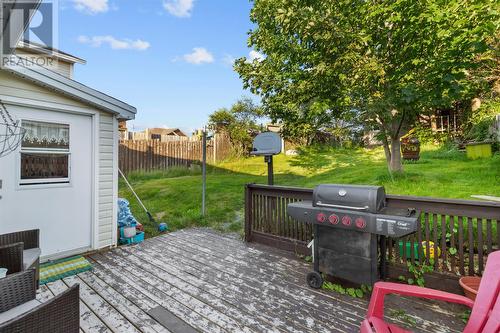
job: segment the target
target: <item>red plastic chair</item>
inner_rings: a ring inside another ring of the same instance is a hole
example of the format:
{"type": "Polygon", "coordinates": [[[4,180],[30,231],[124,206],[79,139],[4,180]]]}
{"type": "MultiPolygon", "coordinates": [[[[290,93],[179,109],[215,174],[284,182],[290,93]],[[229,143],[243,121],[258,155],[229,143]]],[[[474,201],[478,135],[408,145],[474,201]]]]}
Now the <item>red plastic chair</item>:
{"type": "Polygon", "coordinates": [[[410,332],[395,325],[384,322],[384,299],[386,295],[393,294],[438,300],[461,304],[465,305],[472,308],[471,316],[463,332],[466,333],[500,333],[500,251],[492,252],[488,257],[486,267],[484,272],[475,302],[463,296],[426,288],[395,283],[379,282],[375,284],[372,295],[366,318],[362,323],[360,329],[360,333],[405,333],[410,332]]]}

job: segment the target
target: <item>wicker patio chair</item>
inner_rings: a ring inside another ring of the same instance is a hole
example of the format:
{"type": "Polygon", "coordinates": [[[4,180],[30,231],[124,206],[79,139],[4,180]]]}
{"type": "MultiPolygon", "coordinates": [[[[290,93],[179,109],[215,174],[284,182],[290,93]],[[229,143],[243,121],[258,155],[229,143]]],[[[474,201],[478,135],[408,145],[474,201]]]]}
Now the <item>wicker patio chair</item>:
{"type": "Polygon", "coordinates": [[[36,298],[36,291],[34,285],[35,271],[31,269],[23,272],[10,275],[0,280],[0,333],[78,333],[80,320],[79,305],[79,285],[75,285],[67,290],[44,303],[39,302],[36,298]]]}
{"type": "Polygon", "coordinates": [[[20,272],[32,268],[36,270],[36,286],[38,289],[39,277],[39,260],[41,252],[39,244],[39,229],[23,231],[0,235],[0,267],[7,268],[9,274],[20,272]]]}

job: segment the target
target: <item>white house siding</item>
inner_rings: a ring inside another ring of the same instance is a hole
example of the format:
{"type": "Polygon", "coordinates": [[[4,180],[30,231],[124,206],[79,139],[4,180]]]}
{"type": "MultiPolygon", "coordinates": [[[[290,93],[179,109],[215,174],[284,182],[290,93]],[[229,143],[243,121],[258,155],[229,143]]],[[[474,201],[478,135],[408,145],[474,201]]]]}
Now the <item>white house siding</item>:
{"type": "Polygon", "coordinates": [[[111,114],[101,113],[100,118],[99,143],[99,178],[98,217],[99,221],[98,240],[100,248],[113,245],[113,232],[116,232],[115,222],[116,216],[114,208],[116,201],[114,198],[114,187],[116,167],[115,163],[114,154],[116,144],[115,140],[117,127],[114,118],[111,114]]]}
{"type": "Polygon", "coordinates": [[[23,50],[16,50],[16,54],[20,57],[25,58],[42,66],[65,76],[69,78],[73,78],[73,64],[65,61],[55,59],[45,55],[27,52],[23,50]]]}
{"type": "Polygon", "coordinates": [[[97,177],[98,177],[96,193],[97,193],[96,207],[97,231],[93,233],[97,236],[94,243],[95,249],[106,247],[115,244],[116,238],[113,234],[114,227],[116,224],[116,205],[117,181],[117,173],[114,173],[113,169],[117,170],[117,156],[113,156],[113,149],[117,150],[118,126],[117,121],[113,115],[106,112],[98,111],[94,108],[76,100],[42,87],[4,71],[0,71],[0,99],[6,100],[17,99],[20,101],[30,101],[35,104],[50,103],[62,109],[75,107],[86,111],[99,113],[98,141],[99,139],[98,164],[97,177]]]}

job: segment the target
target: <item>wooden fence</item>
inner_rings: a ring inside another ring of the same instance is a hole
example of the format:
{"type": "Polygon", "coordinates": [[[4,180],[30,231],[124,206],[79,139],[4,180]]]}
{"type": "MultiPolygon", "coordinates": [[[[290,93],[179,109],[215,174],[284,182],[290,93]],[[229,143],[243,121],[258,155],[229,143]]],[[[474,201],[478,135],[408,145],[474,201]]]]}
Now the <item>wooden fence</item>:
{"type": "Polygon", "coordinates": [[[190,137],[183,136],[167,135],[156,135],[156,137],[153,137],[147,133],[143,132],[124,132],[123,140],[129,141],[146,141],[154,139],[161,142],[180,141],[200,141],[202,138],[194,136],[190,137]]]}
{"type": "MultiPolygon", "coordinates": [[[[202,159],[202,141],[181,141],[161,142],[157,140],[141,141],[130,141],[120,141],[119,150],[119,167],[125,173],[133,171],[142,171],[165,170],[174,167],[188,167],[195,162],[200,162],[202,159]]],[[[217,135],[207,142],[207,163],[214,163],[228,158],[232,150],[229,140],[226,136],[221,135],[217,135]]]]}
{"type": "MultiPolygon", "coordinates": [[[[405,265],[408,261],[415,263],[420,258],[425,260],[428,264],[433,262],[435,272],[458,275],[481,275],[484,269],[487,255],[493,251],[500,249],[500,204],[496,203],[462,200],[439,199],[424,197],[401,196],[387,195],[387,203],[389,207],[415,208],[422,211],[421,220],[417,233],[400,239],[387,239],[387,246],[389,263],[405,265]],[[436,260],[430,260],[423,247],[423,242],[432,246],[436,260]]],[[[287,215],[287,205],[292,202],[312,200],[312,189],[249,184],[246,188],[245,199],[245,237],[247,241],[260,243],[303,254],[311,254],[306,245],[312,239],[312,226],[292,219],[287,215]]]]}

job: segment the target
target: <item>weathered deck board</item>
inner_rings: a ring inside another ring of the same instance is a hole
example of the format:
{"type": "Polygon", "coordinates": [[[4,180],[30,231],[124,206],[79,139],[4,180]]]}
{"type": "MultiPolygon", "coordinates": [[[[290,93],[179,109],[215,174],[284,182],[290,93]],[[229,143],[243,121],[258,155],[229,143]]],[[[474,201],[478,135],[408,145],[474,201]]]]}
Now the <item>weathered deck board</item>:
{"type": "MultiPolygon", "coordinates": [[[[111,333],[111,330],[93,313],[83,301],[80,301],[80,328],[86,333],[91,333],[95,332],[102,333],[111,333]]],[[[68,288],[66,284],[61,280],[46,284],[51,292],[56,295],[62,292],[68,288]]]]}
{"type": "Polygon", "coordinates": [[[142,332],[149,333],[169,333],[167,329],[166,329],[154,320],[145,312],[97,277],[96,275],[88,272],[77,275],[82,280],[91,288],[100,295],[131,322],[135,324],[142,332]]]}
{"type": "MultiPolygon", "coordinates": [[[[258,260],[253,260],[247,256],[235,260],[233,253],[235,248],[231,247],[231,251],[220,249],[213,250],[217,243],[206,241],[207,237],[189,240],[178,237],[171,239],[165,237],[158,240],[164,242],[167,251],[174,251],[176,255],[185,256],[190,251],[192,259],[199,261],[201,265],[198,269],[204,267],[211,266],[226,267],[234,268],[233,273],[243,271],[247,272],[255,268],[254,273],[243,277],[251,280],[253,284],[260,282],[252,276],[267,277],[272,280],[276,278],[276,281],[272,281],[273,287],[277,287],[280,293],[286,295],[287,300],[295,300],[305,306],[319,304],[321,308],[316,313],[314,317],[317,321],[322,319],[321,312],[326,310],[325,314],[331,317],[331,313],[336,313],[335,322],[336,326],[341,326],[343,320],[352,320],[357,325],[364,315],[367,305],[365,301],[339,296],[333,300],[323,293],[318,292],[320,300],[326,300],[322,302],[317,299],[310,300],[303,294],[296,298],[303,288],[306,295],[315,294],[304,283],[306,274],[310,269],[307,262],[301,272],[287,272],[281,269],[284,274],[276,274],[280,269],[280,263],[274,261],[271,270],[265,268],[267,263],[271,261],[267,256],[268,251],[264,252],[266,265],[258,260]],[[357,305],[362,313],[357,312],[353,305],[357,305]],[[347,308],[348,314],[343,313],[347,308]],[[189,242],[189,246],[184,245],[189,242]],[[226,261],[230,262],[229,266],[226,261]]],[[[443,332],[454,331],[450,328],[450,312],[441,310],[441,314],[449,314],[445,316],[432,318],[432,322],[418,317],[414,317],[422,331],[436,331],[443,332]]],[[[412,307],[416,304],[421,309],[432,306],[432,303],[412,299],[409,303],[412,307]]],[[[246,247],[240,241],[235,247],[246,247]]],[[[399,324],[403,324],[398,319],[394,321],[399,324]]],[[[456,323],[462,325],[457,318],[456,323]]]]}
{"type": "MultiPolygon", "coordinates": [[[[277,271],[284,272],[287,287],[294,285],[309,290],[304,283],[306,274],[310,269],[310,264],[294,259],[287,258],[285,253],[276,250],[270,251],[268,247],[254,244],[250,247],[239,240],[225,238],[221,243],[221,236],[210,230],[198,229],[188,233],[180,231],[181,236],[176,235],[175,239],[168,241],[169,245],[175,246],[180,244],[179,249],[184,252],[186,247],[181,243],[186,242],[191,245],[187,247],[187,251],[195,250],[195,254],[201,253],[218,257],[220,259],[231,262],[231,267],[238,267],[238,265],[258,267],[258,275],[264,275],[268,273],[263,267],[272,267],[272,276],[277,271]],[[232,241],[231,251],[227,251],[225,244],[232,241]]],[[[464,325],[455,313],[463,312],[463,307],[451,305],[440,306],[436,303],[413,298],[402,303],[408,305],[408,312],[416,314],[415,318],[423,331],[453,331],[453,325],[460,327],[464,325]],[[420,318],[432,308],[434,312],[442,316],[432,316],[432,321],[420,318]]],[[[361,306],[363,317],[367,306],[365,301],[343,298],[348,304],[341,305],[348,308],[353,305],[361,306]]],[[[397,309],[402,304],[394,297],[388,297],[387,303],[397,309]]],[[[339,313],[337,309],[328,309],[327,314],[334,313],[339,313]]],[[[168,238],[164,238],[159,240],[166,242],[168,238]]],[[[402,324],[399,320],[394,320],[395,323],[402,324]]],[[[342,302],[342,296],[336,300],[342,302]]],[[[293,295],[288,299],[294,299],[293,295]]],[[[324,293],[320,293],[322,298],[324,293]]],[[[305,298],[301,298],[302,303],[305,298]]]]}
{"type": "Polygon", "coordinates": [[[139,331],[135,326],[122,315],[102,297],[89,287],[80,279],[78,277],[72,276],[63,280],[69,287],[75,284],[80,284],[80,298],[113,332],[123,332],[138,333],[139,331]]]}
{"type": "MultiPolygon", "coordinates": [[[[305,277],[311,268],[311,264],[296,258],[288,253],[260,245],[246,244],[233,235],[223,235],[208,229],[192,229],[175,232],[151,239],[139,245],[118,248],[107,252],[88,256],[94,270],[42,286],[37,296],[39,300],[46,301],[76,283],[80,283],[81,333],[116,332],[177,333],[164,327],[149,315],[148,311],[158,306],[163,307],[199,332],[357,332],[367,309],[368,301],[321,290],[312,290],[305,285],[305,277]]],[[[421,300],[411,300],[392,296],[386,302],[388,319],[404,327],[404,318],[391,318],[391,309],[404,310],[406,318],[412,318],[417,324],[412,330],[422,332],[459,332],[464,327],[459,317],[460,309],[421,300]]]]}
{"type": "Polygon", "coordinates": [[[162,276],[162,272],[155,271],[150,272],[152,266],[145,260],[142,262],[135,261],[133,255],[126,258],[119,256],[121,250],[119,249],[112,254],[105,254],[106,258],[115,264],[123,270],[133,275],[138,279],[141,279],[145,283],[156,288],[164,294],[189,308],[193,311],[213,322],[221,327],[226,327],[231,331],[249,331],[246,327],[242,326],[232,318],[217,310],[195,297],[188,295],[187,285],[176,286],[180,280],[170,283],[166,282],[162,276]]]}
{"type": "MultiPolygon", "coordinates": [[[[95,255],[96,256],[91,256],[96,259],[101,267],[106,268],[107,272],[106,274],[110,274],[116,278],[120,277],[128,284],[137,290],[136,292],[142,293],[155,302],[173,313],[185,321],[192,326],[203,332],[221,332],[225,331],[221,327],[201,316],[184,305],[166,295],[160,290],[134,275],[129,274],[104,257],[95,255]]],[[[137,274],[140,274],[140,270],[137,274]]]]}
{"type": "Polygon", "coordinates": [[[153,255],[149,256],[149,252],[145,254],[149,257],[143,257],[141,251],[136,251],[132,253],[125,250],[120,255],[137,265],[142,265],[142,267],[152,273],[157,275],[162,280],[178,287],[192,296],[197,297],[201,300],[212,306],[216,309],[240,322],[242,325],[246,325],[253,331],[259,332],[269,327],[269,323],[257,318],[242,311],[237,308],[238,304],[229,303],[227,299],[223,300],[221,298],[223,295],[228,297],[228,294],[222,292],[220,288],[205,282],[198,280],[189,274],[187,274],[173,266],[170,266],[156,259],[153,255]],[[144,264],[143,260],[147,260],[152,264],[144,264]]]}
{"type": "MultiPolygon", "coordinates": [[[[225,266],[216,264],[217,259],[203,260],[200,255],[179,251],[169,244],[165,247],[168,252],[175,253],[178,261],[177,266],[185,269],[190,265],[194,268],[189,273],[205,279],[212,279],[209,277],[218,277],[213,282],[222,281],[222,285],[228,286],[224,289],[224,297],[228,298],[229,294],[228,288],[233,287],[243,293],[236,303],[243,302],[251,302],[255,312],[260,314],[272,304],[274,316],[288,319],[303,329],[308,329],[316,332],[325,331],[332,331],[331,327],[332,313],[337,313],[339,318],[336,322],[337,328],[341,331],[349,330],[357,326],[362,318],[361,313],[356,317],[355,312],[364,312],[365,308],[349,309],[339,306],[332,306],[329,313],[324,313],[320,302],[316,302],[308,295],[290,285],[279,286],[281,277],[265,279],[268,275],[262,270],[258,272],[242,268],[237,272],[228,269],[229,273],[224,271],[225,266]],[[263,292],[266,296],[265,301],[261,301],[263,292]],[[315,309],[310,309],[306,304],[311,304],[315,309]],[[257,276],[264,277],[263,281],[259,280],[257,276]],[[201,272],[207,273],[200,277],[201,272]]],[[[333,303],[328,302],[327,308],[333,303]]]]}

